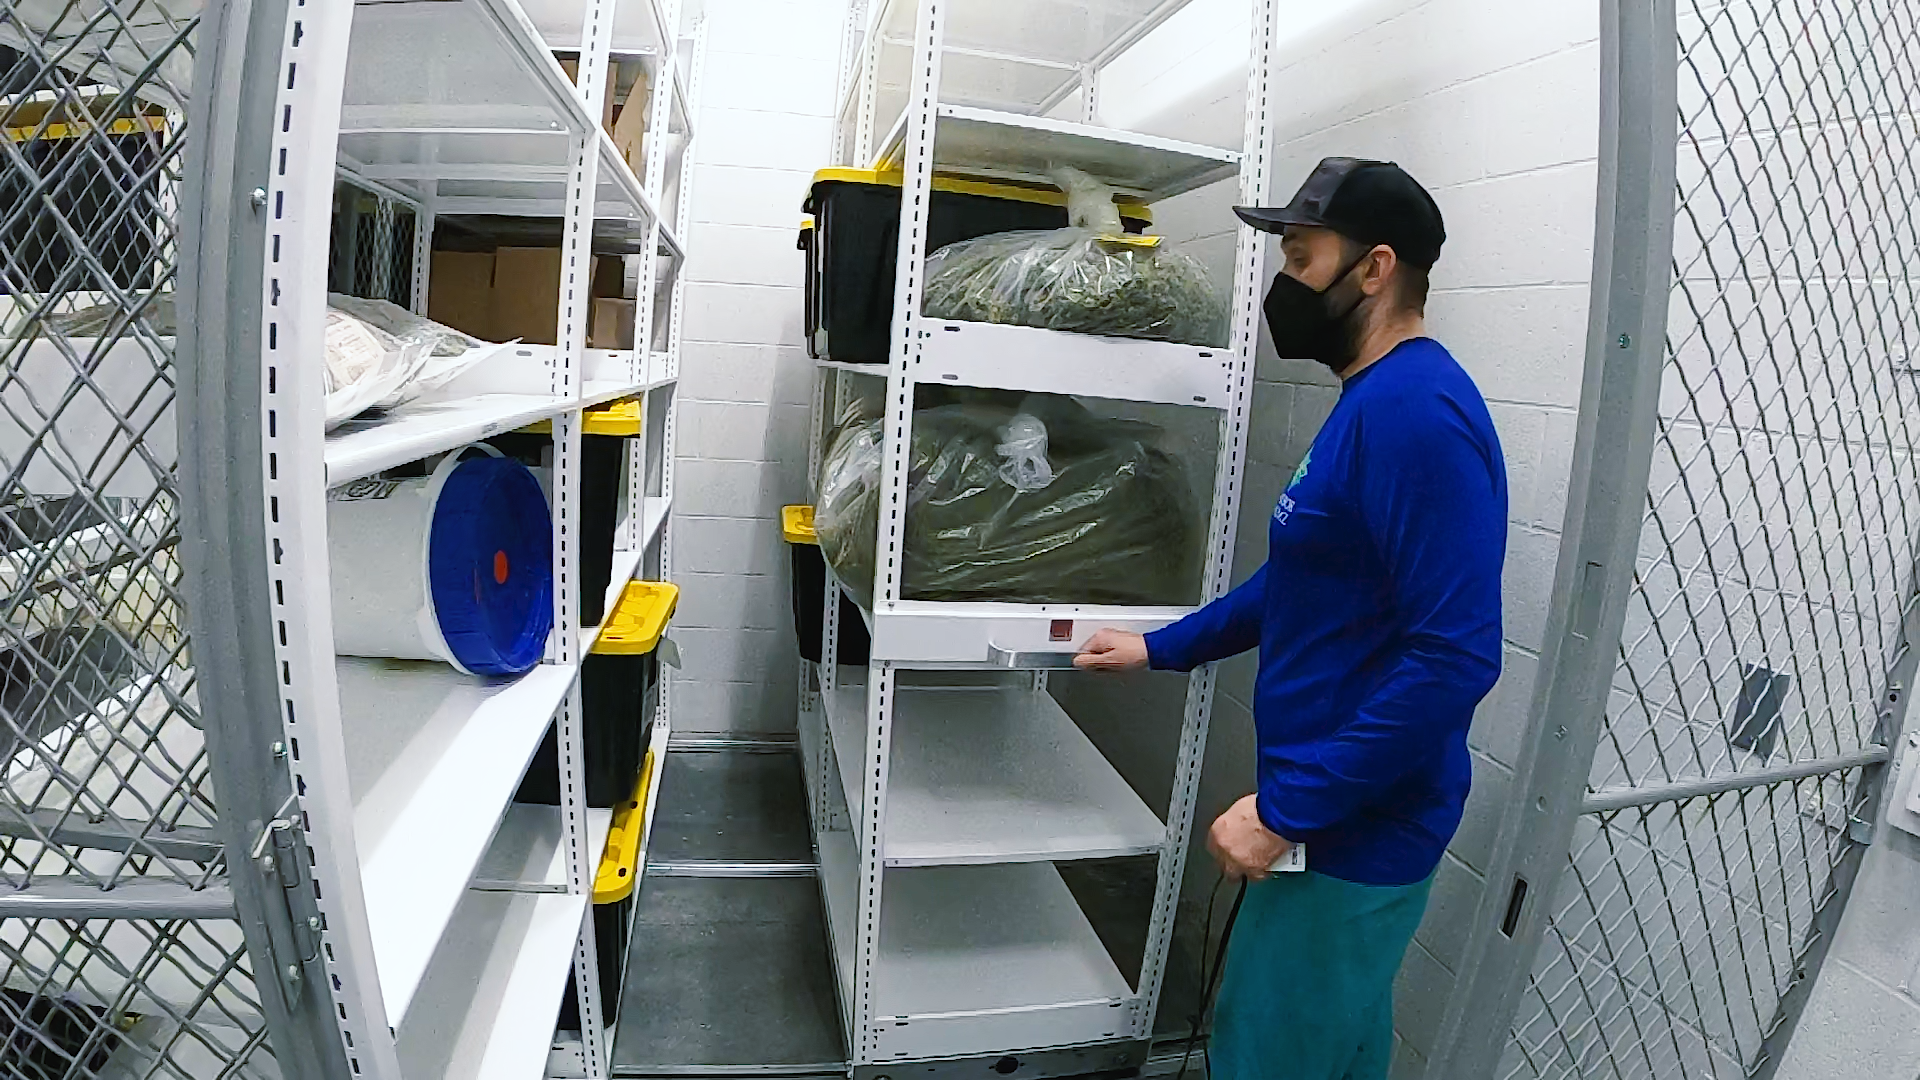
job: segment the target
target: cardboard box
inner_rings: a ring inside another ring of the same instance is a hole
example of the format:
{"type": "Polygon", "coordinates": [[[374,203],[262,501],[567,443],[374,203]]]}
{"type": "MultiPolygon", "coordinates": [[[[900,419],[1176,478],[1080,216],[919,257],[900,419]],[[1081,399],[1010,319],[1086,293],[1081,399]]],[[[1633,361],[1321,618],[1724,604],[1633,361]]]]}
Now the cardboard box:
{"type": "Polygon", "coordinates": [[[561,251],[557,248],[501,247],[495,252],[491,295],[492,321],[497,340],[519,339],[528,343],[552,345],[557,341],[558,302],[561,271],[561,251]]]}
{"type": "Polygon", "coordinates": [[[637,301],[624,299],[595,298],[592,302],[592,315],[587,343],[587,347],[601,349],[633,349],[635,341],[637,301]]]}
{"type": "Polygon", "coordinates": [[[492,321],[494,256],[489,253],[434,251],[431,258],[429,282],[428,317],[484,340],[498,340],[492,321]]]}
{"type": "MultiPolygon", "coordinates": [[[[518,339],[532,344],[556,344],[561,277],[561,251],[557,248],[502,247],[494,253],[433,251],[429,287],[429,317],[487,341],[518,339]]],[[[586,278],[590,296],[611,279],[617,298],[621,259],[593,257],[586,278]]],[[[593,346],[606,348],[631,347],[633,315],[626,315],[626,346],[593,346]]],[[[596,326],[597,311],[589,311],[589,330],[596,326]]]]}
{"type": "MultiPolygon", "coordinates": [[[[612,135],[618,110],[615,100],[615,93],[620,76],[622,61],[609,60],[606,73],[606,91],[603,95],[603,109],[602,124],[608,133],[612,135]]],[[[578,58],[557,58],[559,64],[572,84],[578,85],[578,58]]]]}
{"type": "Polygon", "coordinates": [[[590,295],[595,298],[619,299],[634,296],[625,290],[626,258],[621,256],[596,257],[590,295]]]}
{"type": "Polygon", "coordinates": [[[651,99],[649,80],[643,70],[638,73],[624,106],[620,109],[610,133],[618,151],[636,176],[645,181],[645,136],[651,99]]]}

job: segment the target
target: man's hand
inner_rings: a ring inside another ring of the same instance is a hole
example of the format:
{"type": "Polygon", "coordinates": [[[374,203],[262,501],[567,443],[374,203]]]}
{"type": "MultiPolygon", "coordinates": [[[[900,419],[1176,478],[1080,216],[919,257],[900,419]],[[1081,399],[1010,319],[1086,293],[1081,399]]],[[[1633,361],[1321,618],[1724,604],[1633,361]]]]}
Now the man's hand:
{"type": "Polygon", "coordinates": [[[1266,878],[1274,865],[1293,847],[1292,843],[1267,829],[1258,818],[1255,796],[1251,794],[1242,798],[1216,819],[1209,832],[1208,848],[1229,878],[1245,878],[1256,881],[1266,878]]]}
{"type": "Polygon", "coordinates": [[[1074,660],[1074,667],[1087,670],[1118,671],[1142,670],[1148,666],[1148,653],[1143,635],[1112,629],[1101,629],[1094,634],[1074,660]]]}

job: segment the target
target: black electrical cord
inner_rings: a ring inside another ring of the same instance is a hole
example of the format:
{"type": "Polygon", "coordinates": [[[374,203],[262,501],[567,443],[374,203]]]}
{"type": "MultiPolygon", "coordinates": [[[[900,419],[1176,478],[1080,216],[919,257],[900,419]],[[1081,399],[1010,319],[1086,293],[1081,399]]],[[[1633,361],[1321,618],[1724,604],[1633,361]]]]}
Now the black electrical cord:
{"type": "Polygon", "coordinates": [[[1201,996],[1196,1012],[1190,1019],[1190,1034],[1175,1080],[1184,1080],[1206,1018],[1213,1008],[1223,970],[1225,955],[1234,925],[1246,894],[1247,882],[1245,878],[1239,879],[1237,891],[1223,927],[1219,943],[1215,949],[1211,969],[1207,962],[1207,942],[1211,939],[1215,906],[1222,886],[1227,879],[1223,870],[1210,894],[1203,930],[1199,961],[1201,996]]]}

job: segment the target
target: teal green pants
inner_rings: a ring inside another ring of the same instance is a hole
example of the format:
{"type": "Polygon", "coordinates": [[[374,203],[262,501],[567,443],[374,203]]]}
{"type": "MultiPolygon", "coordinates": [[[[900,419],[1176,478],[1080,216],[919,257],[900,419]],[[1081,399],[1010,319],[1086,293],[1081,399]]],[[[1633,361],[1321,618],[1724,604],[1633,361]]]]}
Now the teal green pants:
{"type": "Polygon", "coordinates": [[[1386,1080],[1392,1048],[1392,992],[1396,974],[1426,906],[1431,879],[1409,886],[1367,886],[1308,872],[1279,874],[1249,885],[1228,945],[1207,1055],[1210,1080],[1386,1080]]]}

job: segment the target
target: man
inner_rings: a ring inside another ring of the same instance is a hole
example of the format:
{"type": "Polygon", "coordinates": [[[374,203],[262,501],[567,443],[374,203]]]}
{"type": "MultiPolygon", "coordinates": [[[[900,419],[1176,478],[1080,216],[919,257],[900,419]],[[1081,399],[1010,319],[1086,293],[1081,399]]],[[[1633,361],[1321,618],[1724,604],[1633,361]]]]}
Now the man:
{"type": "Polygon", "coordinates": [[[1320,360],[1341,379],[1341,396],[1280,498],[1268,524],[1269,560],[1248,581],[1185,619],[1145,637],[1107,629],[1095,635],[1075,662],[1086,669],[1188,669],[1259,647],[1255,703],[1258,786],[1213,822],[1208,845],[1226,875],[1251,880],[1227,947],[1208,1060],[1214,1080],[1384,1080],[1389,1067],[1393,978],[1423,912],[1432,875],[1459,822],[1471,778],[1466,736],[1474,708],[1498,678],[1500,655],[1500,587],[1508,511],[1504,463],[1486,406],[1471,379],[1423,326],[1429,272],[1445,239],[1440,211],[1427,192],[1395,164],[1346,158],[1324,159],[1285,208],[1235,208],[1248,225],[1281,235],[1285,264],[1265,298],[1266,321],[1280,357],[1320,360]],[[1295,844],[1305,845],[1306,873],[1269,874],[1295,844]]]}

